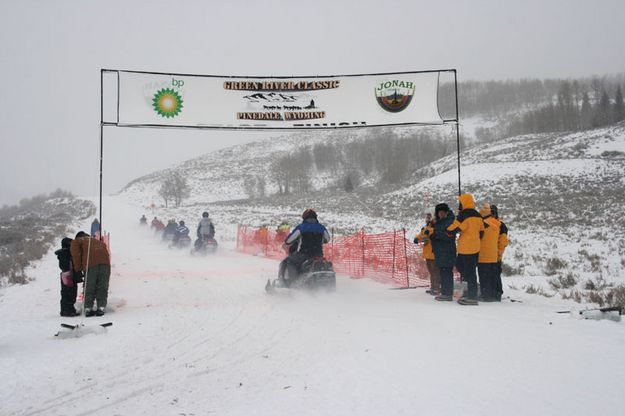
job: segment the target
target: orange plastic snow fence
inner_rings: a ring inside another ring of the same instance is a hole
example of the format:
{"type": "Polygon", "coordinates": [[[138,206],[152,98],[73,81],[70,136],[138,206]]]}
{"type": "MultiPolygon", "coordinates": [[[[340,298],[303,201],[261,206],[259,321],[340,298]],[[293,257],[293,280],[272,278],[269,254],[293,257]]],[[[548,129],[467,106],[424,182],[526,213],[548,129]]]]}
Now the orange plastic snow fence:
{"type": "MultiPolygon", "coordinates": [[[[406,239],[406,230],[397,230],[379,234],[368,234],[363,231],[354,234],[343,236],[333,236],[332,241],[324,247],[325,256],[332,262],[337,273],[346,274],[354,278],[370,278],[379,282],[400,287],[424,287],[429,286],[429,277],[424,260],[421,256],[421,247],[406,239]]],[[[238,252],[281,260],[287,256],[287,251],[284,245],[286,233],[269,229],[265,227],[258,228],[242,225],[238,225],[236,247],[238,252]]]]}

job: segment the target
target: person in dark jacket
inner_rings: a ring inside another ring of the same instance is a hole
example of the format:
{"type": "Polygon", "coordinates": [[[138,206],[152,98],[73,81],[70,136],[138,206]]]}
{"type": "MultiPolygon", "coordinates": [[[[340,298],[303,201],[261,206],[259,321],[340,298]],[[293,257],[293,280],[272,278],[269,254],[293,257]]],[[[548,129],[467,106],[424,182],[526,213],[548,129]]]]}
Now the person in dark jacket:
{"type": "Polygon", "coordinates": [[[70,247],[73,240],[70,238],[63,238],[61,242],[61,249],[54,252],[59,262],[59,267],[61,270],[61,286],[60,315],[64,317],[70,317],[77,316],[78,314],[75,308],[75,304],[77,295],[77,285],[81,281],[74,281],[73,274],[70,247]]]}
{"type": "Polygon", "coordinates": [[[455,216],[453,212],[446,203],[442,203],[435,206],[435,218],[431,224],[433,231],[425,230],[426,235],[429,235],[436,264],[439,270],[441,286],[441,293],[434,298],[438,301],[451,301],[453,298],[453,270],[456,260],[456,253],[455,234],[449,232],[447,229],[455,220],[455,216]]]}
{"type": "Polygon", "coordinates": [[[295,279],[299,275],[301,266],[307,259],[315,257],[323,257],[323,244],[330,242],[330,236],[326,228],[318,222],[317,215],[315,211],[309,208],[304,211],[302,215],[303,222],[293,229],[284,242],[288,246],[297,245],[297,250],[292,252],[287,259],[287,267],[289,280],[295,279]]]}

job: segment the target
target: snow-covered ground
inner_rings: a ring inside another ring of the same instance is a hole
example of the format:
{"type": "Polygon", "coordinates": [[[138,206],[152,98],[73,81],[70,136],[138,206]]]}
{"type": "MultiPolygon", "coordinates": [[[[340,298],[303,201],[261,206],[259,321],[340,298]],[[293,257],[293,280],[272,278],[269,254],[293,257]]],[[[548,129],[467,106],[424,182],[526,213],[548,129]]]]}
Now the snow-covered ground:
{"type": "Polygon", "coordinates": [[[506,295],[521,301],[463,307],[455,303],[438,303],[420,290],[393,290],[371,281],[340,277],[334,294],[267,296],[262,288],[267,278],[276,274],[277,262],[234,252],[229,242],[214,257],[191,257],[187,251],[170,250],[147,230],[137,226],[137,210],[112,197],[105,204],[107,227],[111,233],[113,268],[109,300],[112,311],[102,318],[84,318],[87,325],[110,321],[115,324],[105,333],[67,339],[53,337],[61,322],[78,323],[84,319],[63,319],[58,316],[58,267],[51,252],[29,272],[37,279],[29,284],[0,290],[0,370],[0,415],[414,415],[573,415],[610,414],[625,406],[624,322],[579,320],[555,311],[580,305],[506,289],[506,295]]]}

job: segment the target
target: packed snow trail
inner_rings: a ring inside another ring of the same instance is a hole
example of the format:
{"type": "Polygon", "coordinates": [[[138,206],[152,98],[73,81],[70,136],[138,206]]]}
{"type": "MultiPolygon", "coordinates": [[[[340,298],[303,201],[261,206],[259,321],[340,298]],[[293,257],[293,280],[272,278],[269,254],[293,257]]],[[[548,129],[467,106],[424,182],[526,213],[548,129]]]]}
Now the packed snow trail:
{"type": "Polygon", "coordinates": [[[111,233],[113,267],[109,302],[114,311],[101,318],[71,319],[58,317],[58,266],[52,251],[31,272],[37,279],[27,285],[2,289],[0,299],[3,323],[0,329],[0,415],[382,415],[459,415],[521,414],[582,415],[607,413],[623,407],[625,386],[624,322],[576,320],[553,312],[572,307],[570,303],[514,292],[524,303],[481,304],[478,308],[435,302],[421,290],[394,291],[368,280],[337,279],[337,293],[312,295],[298,292],[271,296],[264,294],[265,279],[276,275],[277,261],[239,254],[223,243],[215,256],[191,257],[188,250],[171,250],[137,221],[141,212],[112,198],[105,203],[105,226],[111,233]],[[80,323],[115,322],[107,333],[62,340],[53,337],[61,322],[80,323]]]}

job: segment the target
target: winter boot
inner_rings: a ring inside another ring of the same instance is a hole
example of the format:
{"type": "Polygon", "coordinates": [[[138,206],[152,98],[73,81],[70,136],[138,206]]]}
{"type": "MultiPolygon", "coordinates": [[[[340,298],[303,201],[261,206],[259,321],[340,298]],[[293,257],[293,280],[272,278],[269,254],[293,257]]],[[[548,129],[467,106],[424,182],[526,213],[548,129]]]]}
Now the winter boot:
{"type": "Polygon", "coordinates": [[[96,310],[95,315],[98,316],[103,316],[105,313],[105,308],[101,307],[100,307],[96,310]]]}
{"type": "Polygon", "coordinates": [[[471,305],[476,306],[478,305],[478,301],[474,299],[472,299],[465,297],[463,297],[458,300],[458,302],[459,304],[464,305],[471,305]]]}
{"type": "Polygon", "coordinates": [[[96,315],[96,311],[90,308],[86,308],[85,311],[85,316],[88,317],[92,317],[96,315]]]}
{"type": "Polygon", "coordinates": [[[437,301],[452,301],[453,299],[454,298],[450,295],[438,295],[437,297],[436,295],[434,299],[437,301]]]}

